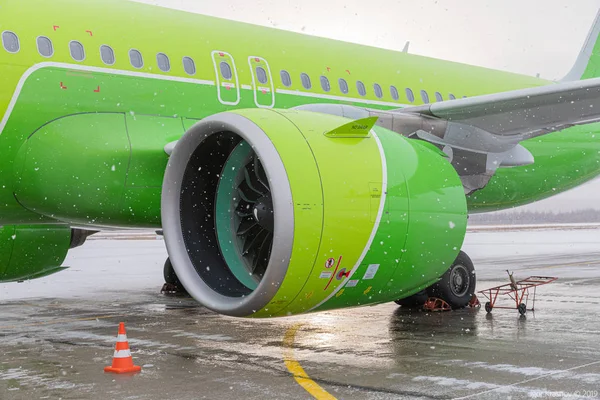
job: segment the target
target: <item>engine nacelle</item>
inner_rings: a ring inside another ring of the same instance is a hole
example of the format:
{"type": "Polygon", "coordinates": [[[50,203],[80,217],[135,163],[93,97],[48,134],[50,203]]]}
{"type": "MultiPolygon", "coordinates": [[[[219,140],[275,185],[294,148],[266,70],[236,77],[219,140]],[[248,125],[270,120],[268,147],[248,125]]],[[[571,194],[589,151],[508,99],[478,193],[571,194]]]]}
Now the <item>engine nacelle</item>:
{"type": "Polygon", "coordinates": [[[424,142],[409,139],[378,126],[361,135],[345,134],[336,129],[352,121],[341,117],[304,111],[253,109],[218,114],[205,119],[190,129],[175,147],[166,170],[162,198],[162,222],[168,252],[179,279],[191,295],[208,308],[226,315],[268,317],[386,302],[409,296],[436,282],[452,263],[460,250],[466,230],[467,210],[463,187],[454,169],[438,149],[424,142]]]}

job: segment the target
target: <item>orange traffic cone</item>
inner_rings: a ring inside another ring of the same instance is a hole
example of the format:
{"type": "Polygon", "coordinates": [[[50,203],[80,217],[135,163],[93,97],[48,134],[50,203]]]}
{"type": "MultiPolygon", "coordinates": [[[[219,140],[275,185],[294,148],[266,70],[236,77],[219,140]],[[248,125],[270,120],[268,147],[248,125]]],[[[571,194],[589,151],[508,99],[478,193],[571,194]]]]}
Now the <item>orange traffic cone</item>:
{"type": "Polygon", "coordinates": [[[104,368],[104,371],[118,374],[127,373],[136,373],[141,371],[141,367],[134,365],[127,338],[124,324],[122,321],[119,326],[117,341],[113,359],[112,366],[108,366],[104,368]]]}

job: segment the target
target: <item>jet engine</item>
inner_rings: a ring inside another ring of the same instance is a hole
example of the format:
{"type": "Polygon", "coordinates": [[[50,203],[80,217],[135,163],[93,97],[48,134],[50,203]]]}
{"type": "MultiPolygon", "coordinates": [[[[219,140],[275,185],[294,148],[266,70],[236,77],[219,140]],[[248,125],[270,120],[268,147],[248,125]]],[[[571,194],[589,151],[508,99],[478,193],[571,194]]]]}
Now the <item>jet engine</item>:
{"type": "Polygon", "coordinates": [[[213,115],[192,127],[174,147],[165,173],[162,195],[162,224],[169,256],[177,275],[188,292],[203,305],[217,312],[238,317],[269,317],[387,302],[412,295],[436,282],[450,266],[459,252],[466,232],[467,209],[463,187],[457,174],[442,152],[430,144],[375,126],[373,117],[355,121],[336,116],[297,110],[250,109],[213,115]]]}

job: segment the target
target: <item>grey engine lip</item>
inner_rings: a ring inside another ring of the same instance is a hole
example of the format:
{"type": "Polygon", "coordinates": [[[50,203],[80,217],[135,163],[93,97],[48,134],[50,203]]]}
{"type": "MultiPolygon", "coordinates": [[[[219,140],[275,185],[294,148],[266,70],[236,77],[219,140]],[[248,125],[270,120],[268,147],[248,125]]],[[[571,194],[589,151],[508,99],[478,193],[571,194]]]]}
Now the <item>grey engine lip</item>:
{"type": "Polygon", "coordinates": [[[239,114],[225,112],[208,117],[190,128],[175,147],[168,163],[164,178],[161,199],[161,218],[167,250],[175,271],[186,290],[200,303],[211,310],[227,315],[239,317],[248,316],[263,308],[274,298],[284,279],[288,269],[293,247],[294,231],[294,218],[291,188],[283,162],[277,150],[265,132],[252,121],[239,114]],[[272,190],[274,217],[274,237],[271,255],[266,272],[257,288],[248,296],[237,298],[224,296],[211,289],[197,273],[187,253],[181,229],[180,206],[181,181],[189,161],[197,147],[209,136],[224,131],[230,131],[240,136],[250,144],[262,162],[272,190]]]}

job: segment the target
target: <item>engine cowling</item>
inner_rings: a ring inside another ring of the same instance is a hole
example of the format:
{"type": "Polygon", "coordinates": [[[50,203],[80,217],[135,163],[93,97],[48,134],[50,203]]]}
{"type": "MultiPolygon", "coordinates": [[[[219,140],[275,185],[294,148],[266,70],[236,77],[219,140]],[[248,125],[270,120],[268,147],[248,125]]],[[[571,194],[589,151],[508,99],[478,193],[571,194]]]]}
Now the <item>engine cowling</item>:
{"type": "Polygon", "coordinates": [[[327,134],[352,121],[341,117],[304,111],[253,109],[216,114],[193,126],[176,145],[165,173],[162,198],[162,223],[168,252],[179,279],[194,298],[213,311],[233,316],[268,317],[386,302],[412,295],[435,282],[449,267],[459,252],[466,230],[467,209],[462,185],[455,171],[438,149],[421,141],[409,139],[377,126],[364,135],[327,134]]]}

